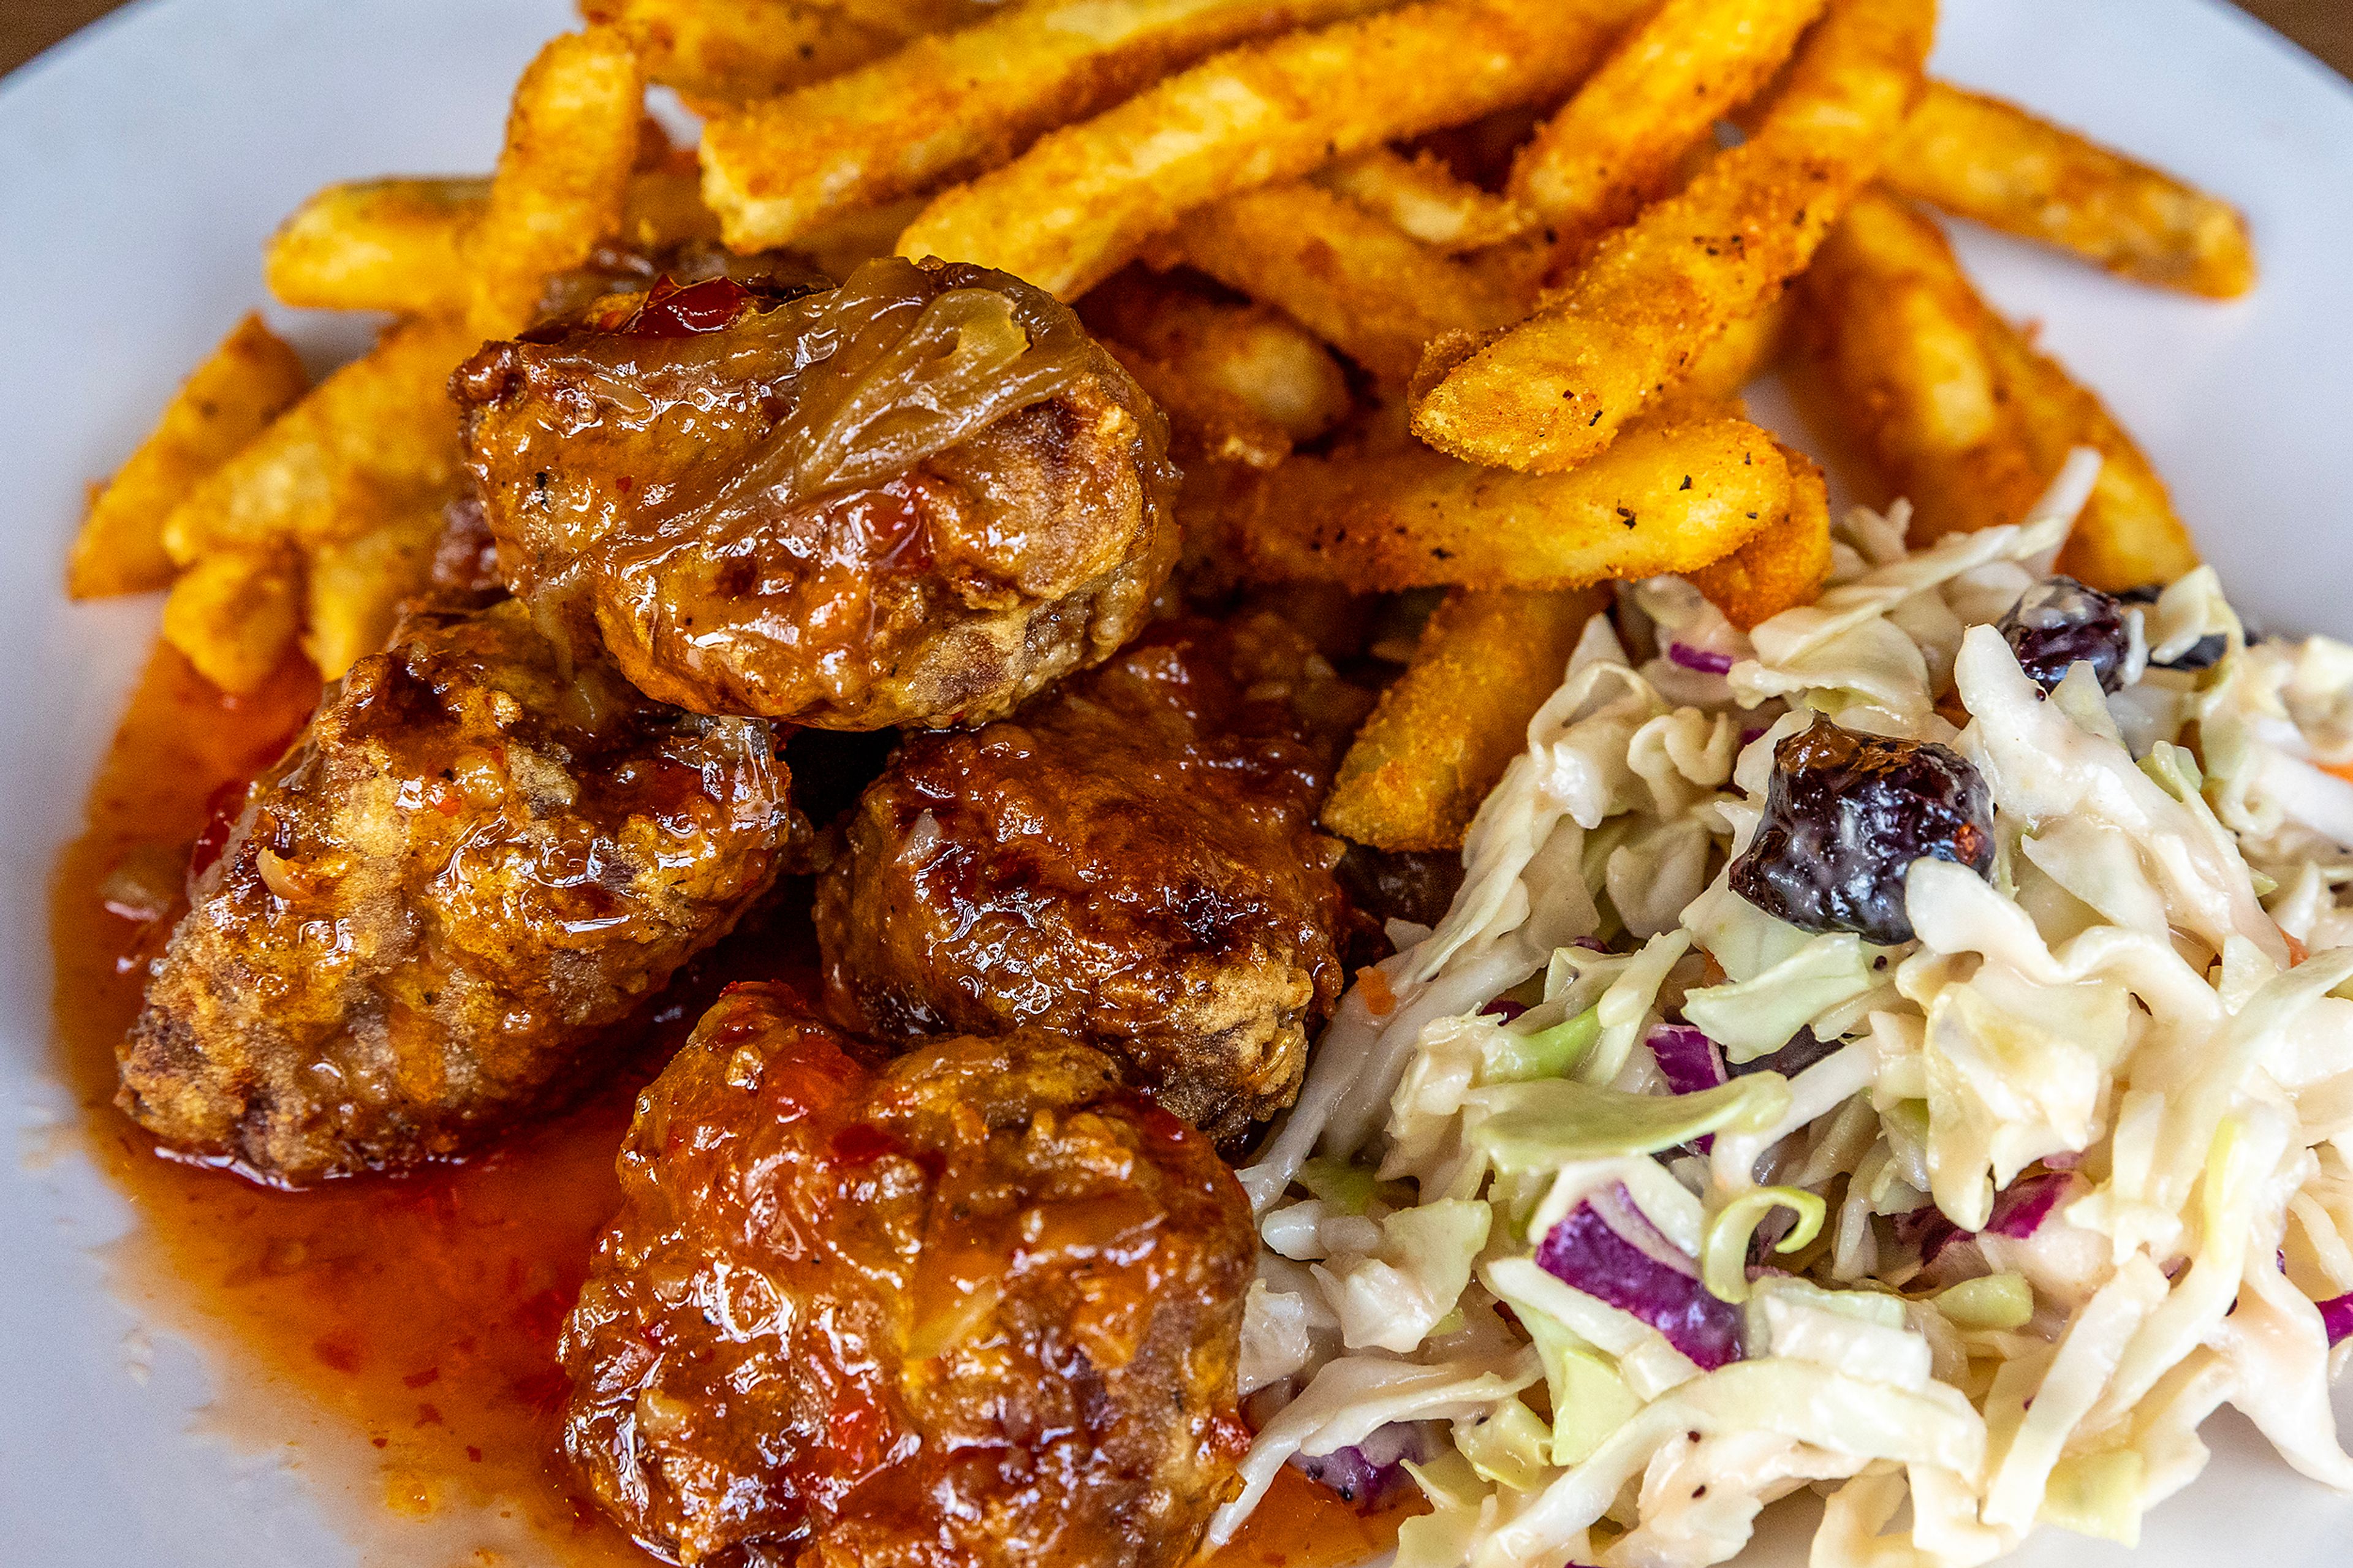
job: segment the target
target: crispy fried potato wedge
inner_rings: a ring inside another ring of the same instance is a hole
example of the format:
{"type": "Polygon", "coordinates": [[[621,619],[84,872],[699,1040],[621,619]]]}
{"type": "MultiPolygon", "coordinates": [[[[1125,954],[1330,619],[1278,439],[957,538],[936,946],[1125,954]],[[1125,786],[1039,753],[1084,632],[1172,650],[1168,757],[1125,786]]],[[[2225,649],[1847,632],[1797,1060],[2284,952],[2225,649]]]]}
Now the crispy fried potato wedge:
{"type": "Polygon", "coordinates": [[[1608,236],[1554,300],[1532,318],[1467,355],[1445,353],[1419,372],[1413,427],[1425,441],[1472,460],[1538,472],[1569,468],[1599,453],[1652,395],[1664,389],[1731,321],[1759,310],[1810,258],[1838,214],[1875,172],[1883,145],[1917,98],[1934,21],[1934,0],[1834,0],[1799,51],[1784,84],[1752,137],[1718,156],[1680,195],[1653,204],[1632,224],[1608,236]]]}
{"type": "Polygon", "coordinates": [[[2242,296],[2255,284],[2256,262],[2245,219],[2234,207],[2160,171],[2038,118],[2012,103],[1934,81],[1889,152],[1881,178],[1894,190],[1997,228],[2074,252],[2112,273],[2146,283],[2220,299],[2242,296]]]}
{"type": "Polygon", "coordinates": [[[902,255],[975,261],[1006,269],[1066,299],[1077,296],[1191,210],[1239,191],[1307,174],[1335,157],[1563,91],[1582,77],[1620,28],[1642,8],[1642,0],[1425,0],[1396,11],[1230,50],[1166,80],[1092,120],[1047,135],[1015,162],[939,196],[901,239],[902,255]]]}
{"type": "Polygon", "coordinates": [[[385,648],[404,605],[427,591],[444,521],[440,506],[416,506],[353,537],[322,547],[308,562],[302,647],[323,679],[338,679],[358,658],[385,648]]]}
{"type": "Polygon", "coordinates": [[[1353,204],[1311,184],[1294,182],[1228,197],[1188,216],[1181,230],[1151,249],[1151,260],[1186,263],[1234,289],[1276,306],[1379,378],[1401,386],[1412,374],[1426,344],[1444,333],[1499,327],[1522,313],[1518,299],[1479,269],[1457,262],[1353,204]]]}
{"type": "Polygon", "coordinates": [[[1947,534],[2018,521],[2042,492],[2056,466],[2039,462],[2028,444],[2021,413],[2000,384],[1987,342],[1997,320],[1969,283],[1937,225],[1901,202],[1874,191],[1857,199],[1823,247],[1799,287],[1807,315],[1801,399],[1810,409],[1819,403],[1852,434],[1888,489],[1912,501],[1914,537],[1923,544],[1947,534]]]}
{"type": "Polygon", "coordinates": [[[1134,268],[1091,292],[1082,305],[1082,316],[1097,332],[1129,344],[1198,385],[1237,402],[1260,421],[1273,426],[1290,441],[1310,441],[1335,427],[1351,410],[1351,398],[1345,373],[1325,347],[1288,316],[1264,303],[1231,304],[1167,285],[1134,268]]]}
{"type": "Polygon", "coordinates": [[[1827,482],[1820,467],[1784,444],[1780,449],[1789,469],[1791,498],[1785,518],[1720,560],[1684,574],[1733,626],[1746,631],[1783,611],[1813,602],[1820,593],[1831,563],[1831,521],[1827,482]]]}
{"type": "Polygon", "coordinates": [[[1345,756],[1321,816],[1323,826],[1351,840],[1393,852],[1459,849],[1476,810],[1513,758],[1526,749],[1528,721],[1558,686],[1585,625],[1605,602],[1597,589],[1533,590],[1454,591],[1430,615],[1406,671],[1389,686],[1345,756]]]}
{"type": "Polygon", "coordinates": [[[2173,508],[2168,491],[2147,457],[2094,393],[2079,383],[2056,360],[2037,351],[2023,334],[1996,315],[1987,341],[2002,385],[2020,411],[2023,429],[2039,465],[2054,476],[2073,446],[2088,445],[2100,451],[2104,459],[2098,479],[2058,559],[2057,569],[2095,587],[2115,591],[2173,581],[2199,565],[2199,555],[2189,530],[2173,508]]]}
{"type": "Polygon", "coordinates": [[[208,556],[178,577],[165,600],[162,626],[163,639],[179,650],[206,679],[224,691],[239,694],[259,689],[291,650],[298,635],[301,594],[294,566],[284,553],[230,553],[208,556]]]}
{"type": "Polygon", "coordinates": [[[1764,88],[1823,8],[1825,0],[1666,0],[1611,55],[1561,110],[1519,151],[1507,191],[1554,227],[1562,257],[1580,258],[1602,233],[1630,222],[1641,207],[1672,189],[1688,152],[1709,142],[1715,122],[1764,88]]]}
{"type": "Polygon", "coordinates": [[[1003,164],[1048,131],[1092,115],[1170,73],[1244,38],[1376,11],[1398,0],[1033,0],[959,32],[920,37],[863,68],[720,115],[706,127],[702,145],[706,199],[721,216],[727,244],[740,251],[788,244],[829,219],[1003,164]]]}
{"type": "MultiPolygon", "coordinates": [[[[266,279],[274,296],[287,305],[303,308],[381,310],[399,314],[462,314],[471,302],[471,285],[464,258],[465,232],[482,216],[491,182],[484,177],[404,177],[332,184],[317,193],[280,226],[267,250],[266,279]]],[[[617,228],[610,237],[650,251],[691,239],[718,237],[717,219],[702,202],[698,178],[691,172],[657,169],[630,175],[617,228]]],[[[871,254],[887,254],[898,230],[894,227],[871,254]]]]}
{"type": "Polygon", "coordinates": [[[472,322],[484,336],[505,336],[529,323],[550,274],[579,267],[601,240],[617,231],[638,145],[645,84],[625,36],[611,28],[594,27],[551,39],[522,74],[514,92],[503,148],[480,218],[466,229],[464,260],[473,272],[472,322]]]}
{"type": "Polygon", "coordinates": [[[202,482],[165,520],[163,541],[174,560],[185,564],[216,553],[261,554],[285,549],[314,550],[370,526],[401,499],[444,494],[456,480],[459,458],[456,413],[447,393],[447,380],[458,363],[481,345],[480,334],[461,323],[422,319],[393,328],[368,354],[336,371],[202,482]]]}
{"type": "Polygon", "coordinates": [[[1377,147],[1337,162],[1314,176],[1315,183],[1385,220],[1415,239],[1451,253],[1477,250],[1514,239],[1537,226],[1536,215],[1519,203],[1459,179],[1436,155],[1425,150],[1411,159],[1388,147],[1377,147]]]}
{"type": "Polygon", "coordinates": [[[1634,429],[1599,459],[1567,473],[1530,475],[1467,465],[1424,449],[1335,458],[1294,458],[1254,487],[1238,521],[1251,559],[1264,577],[1336,582],[1361,591],[1389,591],[1437,584],[1557,588],[1696,569],[1720,559],[1782,520],[1791,502],[1790,469],[1770,437],[1743,420],[1719,416],[1634,429]]]}
{"type": "Polygon", "coordinates": [[[2091,444],[2105,458],[2101,476],[2062,557],[2062,568],[2097,586],[2116,589],[2171,581],[2197,564],[2195,548],[2148,461],[2096,397],[1993,311],[1974,290],[1936,223],[1894,198],[1873,193],[1853,205],[1804,281],[1807,401],[1837,417],[1894,492],[1912,499],[1915,540],[2016,521],[2025,515],[2075,446],[2091,444]]]}
{"type": "Polygon", "coordinates": [[[888,54],[925,26],[953,26],[982,8],[961,0],[923,7],[902,7],[911,14],[904,25],[868,5],[837,5],[828,0],[582,0],[584,19],[615,27],[628,37],[644,63],[649,79],[675,89],[690,100],[712,108],[765,97],[839,74],[888,54]]]}
{"type": "Polygon", "coordinates": [[[269,331],[258,315],[248,314],[183,384],[151,433],[97,495],[69,556],[68,591],[75,599],[149,591],[171,584],[176,566],[163,540],[166,518],[203,480],[248,445],[308,390],[309,378],[293,350],[269,331]]]}

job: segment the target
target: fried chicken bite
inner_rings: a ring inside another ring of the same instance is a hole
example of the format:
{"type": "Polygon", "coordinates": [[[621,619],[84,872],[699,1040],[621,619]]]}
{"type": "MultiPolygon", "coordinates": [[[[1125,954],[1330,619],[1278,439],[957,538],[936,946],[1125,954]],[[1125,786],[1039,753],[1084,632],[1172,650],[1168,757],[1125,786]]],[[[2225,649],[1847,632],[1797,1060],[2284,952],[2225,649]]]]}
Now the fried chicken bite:
{"type": "Polygon", "coordinates": [[[627,677],[654,698],[705,712],[753,714],[836,730],[981,722],[1002,715],[1051,680],[1104,658],[1135,632],[1177,555],[1162,415],[1060,303],[1007,275],[969,266],[884,259],[862,265],[842,287],[786,298],[723,276],[655,289],[484,351],[457,374],[470,458],[512,587],[601,637],[627,677]]]}
{"type": "Polygon", "coordinates": [[[565,1448],[606,1510],[669,1561],[839,1568],[1172,1568],[1191,1557],[1249,1440],[1235,1405],[1240,1321],[1256,1248],[1245,1196],[1203,1137],[1120,1086],[1116,1065],[1087,1046],[1034,1032],[937,1041],[872,1068],[779,985],[732,986],[645,1095],[618,1161],[624,1206],[601,1240],[560,1348],[575,1385],[565,1420],[565,1448]]]}
{"type": "Polygon", "coordinates": [[[286,757],[251,786],[216,859],[196,870],[191,904],[153,969],[142,1014],[120,1050],[121,1108],[175,1149],[289,1184],[457,1154],[593,1076],[599,1036],[721,936],[771,884],[797,822],[766,723],[687,714],[645,700],[599,658],[570,656],[539,635],[525,605],[511,599],[477,614],[412,617],[386,652],[362,658],[329,693],[286,757]]]}
{"type": "Polygon", "coordinates": [[[1084,1038],[1119,1059],[1132,1083],[1222,1142],[1291,1103],[1303,1071],[1306,1040],[1335,1004],[1354,916],[1334,872],[1343,847],[1314,826],[1336,749],[1366,701],[1279,618],[1261,612],[1223,625],[1197,618],[1160,623],[1107,664],[982,731],[911,735],[847,823],[847,848],[820,879],[817,921],[833,1010],[880,1033],[904,1037],[1038,1026],[1084,1038]]]}

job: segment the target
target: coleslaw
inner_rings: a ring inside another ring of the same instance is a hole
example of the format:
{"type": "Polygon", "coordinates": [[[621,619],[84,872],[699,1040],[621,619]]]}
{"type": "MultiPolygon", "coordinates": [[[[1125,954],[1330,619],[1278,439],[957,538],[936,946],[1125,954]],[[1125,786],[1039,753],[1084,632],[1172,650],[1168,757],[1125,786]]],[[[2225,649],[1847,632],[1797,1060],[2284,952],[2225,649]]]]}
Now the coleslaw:
{"type": "Polygon", "coordinates": [[[1410,1481],[1430,1506],[1401,1529],[1400,1568],[1694,1568],[1735,1556],[1764,1505],[1810,1486],[1824,1497],[1815,1568],[1965,1568],[2002,1556],[2039,1523],[2131,1542],[2147,1510],[2198,1475],[2203,1417],[2232,1404],[2306,1477],[2353,1492],[2327,1394],[2353,1329],[2353,1030],[2352,784],[2353,647],[2324,638],[2251,641],[2206,568],[2122,610],[2113,657],[2031,675],[2020,659],[2054,555],[2099,466],[2083,452],[2025,522],[1906,550],[1905,509],[1847,517],[1820,600],[1740,633],[1678,578],[1622,588],[1615,616],[1598,616],[1468,836],[1462,889],[1436,928],[1392,927],[1398,952],[1352,985],[1318,1048],[1299,1102],[1243,1173],[1264,1242],[1243,1325],[1242,1386],[1257,1436],[1211,1540],[1226,1541],[1286,1462],[1362,1495],[1410,1481]],[[1974,855],[1940,849],[1882,867],[1897,900],[1878,922],[1781,919],[1734,889],[1736,868],[1767,853],[1759,827],[1787,809],[1792,742],[1820,725],[1856,747],[1935,762],[1990,832],[1974,855]]]}

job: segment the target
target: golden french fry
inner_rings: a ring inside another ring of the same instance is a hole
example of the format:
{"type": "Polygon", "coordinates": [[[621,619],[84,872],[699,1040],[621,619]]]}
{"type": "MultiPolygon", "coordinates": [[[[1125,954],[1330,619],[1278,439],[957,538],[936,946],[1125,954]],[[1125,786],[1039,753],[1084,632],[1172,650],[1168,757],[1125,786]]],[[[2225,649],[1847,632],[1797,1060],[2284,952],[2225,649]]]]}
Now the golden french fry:
{"type": "Polygon", "coordinates": [[[174,561],[185,563],[219,552],[255,554],[287,549],[315,550],[383,514],[377,508],[397,498],[445,493],[455,481],[459,459],[456,414],[446,389],[451,370],[481,344],[480,334],[460,323],[422,318],[396,327],[366,355],[335,372],[196,487],[164,521],[164,542],[174,561]]]}
{"type": "Polygon", "coordinates": [[[2062,557],[2062,568],[2097,586],[2117,589],[2174,579],[2198,563],[2193,544],[2148,461],[2096,397],[2000,318],[1974,290],[1936,225],[1892,197],[1873,193],[1856,201],[1805,279],[1809,350],[1801,384],[1853,435],[1890,490],[1913,500],[1915,540],[2017,521],[2042,494],[2073,447],[2092,444],[2105,458],[2101,476],[2062,557]]]}
{"type": "Polygon", "coordinates": [[[1271,469],[1290,455],[1293,445],[1290,434],[1231,392],[1197,378],[1184,368],[1115,340],[1104,340],[1104,345],[1166,413],[1172,431],[1172,453],[1182,463],[1199,459],[1232,463],[1261,470],[1271,469]]]}
{"type": "Polygon", "coordinates": [[[501,159],[479,221],[465,230],[464,259],[474,274],[470,320],[483,335],[504,336],[529,323],[549,275],[581,266],[599,241],[617,232],[638,147],[644,84],[627,38],[612,28],[593,27],[551,39],[524,72],[515,89],[501,159]]]}
{"type": "MultiPolygon", "coordinates": [[[[266,279],[274,296],[286,305],[308,308],[383,310],[397,314],[463,314],[470,306],[472,288],[464,252],[466,231],[481,218],[491,182],[485,177],[404,177],[332,184],[311,196],[274,235],[266,259],[266,279]]],[[[630,176],[615,239],[651,251],[690,238],[717,238],[717,219],[702,202],[698,179],[690,172],[651,169],[630,176]]],[[[876,252],[887,255],[895,228],[876,252]]]]}
{"type": "Polygon", "coordinates": [[[1553,302],[1478,350],[1440,353],[1418,373],[1413,427],[1425,441],[1472,460],[1539,471],[1572,467],[1603,449],[1652,395],[1663,389],[1731,321],[1757,310],[1805,264],[1839,213],[1875,172],[1883,145],[1916,98],[1934,22],[1934,0],[1834,0],[1799,51],[1784,85],[1750,139],[1719,155],[1678,195],[1652,204],[1631,225],[1607,236],[1553,302]]]}
{"type": "Polygon", "coordinates": [[[1997,314],[1987,339],[2002,387],[2020,410],[2021,426],[2039,462],[2053,476],[2073,445],[2090,445],[2104,456],[2102,470],[2057,562],[2057,569],[2095,587],[2115,591],[2172,581],[2198,566],[2200,559],[2189,530],[2175,511],[2168,492],[2148,459],[2096,395],[1997,314]]]}
{"type": "Polygon", "coordinates": [[[1707,142],[1716,121],[1763,88],[1822,9],[1825,0],[1667,0],[1611,54],[1556,116],[1538,130],[1515,158],[1508,192],[1554,227],[1563,258],[1580,258],[1601,234],[1630,221],[1642,206],[1671,190],[1687,153],[1707,142]]]}
{"type": "Polygon", "coordinates": [[[1932,221],[1883,194],[1871,191],[1855,200],[1799,285],[1808,312],[1804,374],[1797,379],[1803,403],[1830,411],[1856,438],[1890,494],[1903,494],[1913,502],[1913,536],[1924,543],[1947,534],[2020,521],[2058,466],[2038,460],[2029,447],[2020,411],[2003,391],[1987,344],[1997,320],[1970,285],[1942,233],[1932,221]]]}
{"type": "Polygon", "coordinates": [[[2075,252],[2113,273],[2136,280],[2216,298],[2236,298],[2254,286],[2256,265],[2245,220],[2234,207],[2160,171],[2042,120],[2010,102],[1934,81],[1889,152],[1881,178],[1893,189],[1989,226],[2075,252]]]}
{"type": "Polygon", "coordinates": [[[1697,569],[1726,555],[1782,519],[1791,503],[1789,468],[1769,436],[1737,418],[1720,416],[1630,430],[1608,453],[1572,471],[1535,475],[1477,468],[1421,448],[1335,458],[1293,458],[1254,487],[1236,520],[1261,576],[1337,583],[1363,591],[1389,591],[1437,584],[1556,588],[1697,569]]]}
{"type": "Polygon", "coordinates": [[[1076,296],[1191,210],[1242,190],[1309,173],[1334,158],[1564,90],[1580,78],[1644,0],[1424,0],[1398,10],[1232,50],[1168,79],[1091,121],[1047,135],[1015,162],[939,196],[901,239],[901,254],[980,262],[1019,275],[1065,299],[1076,296]]]}
{"type": "Polygon", "coordinates": [[[1482,249],[1517,237],[1537,225],[1535,215],[1519,203],[1459,179],[1433,154],[1426,151],[1410,159],[1388,147],[1378,147],[1337,162],[1314,176],[1315,183],[1385,220],[1415,239],[1451,253],[1482,249]]]}
{"type": "MultiPolygon", "coordinates": [[[[823,0],[583,0],[584,19],[613,26],[627,36],[643,61],[648,78],[704,105],[725,106],[781,92],[854,68],[896,49],[918,26],[898,25],[871,6],[837,5],[823,0]]],[[[941,6],[959,20],[978,5],[941,6]]],[[[945,15],[935,25],[954,25],[945,15]]]]}
{"type": "Polygon", "coordinates": [[[706,128],[702,146],[707,200],[721,216],[728,244],[739,251],[786,244],[830,219],[1001,164],[1050,129],[1091,116],[1164,76],[1243,38],[1374,11],[1397,0],[1037,0],[957,33],[920,37],[863,68],[718,116],[706,128]]]}
{"type": "Polygon", "coordinates": [[[349,539],[324,545],[309,561],[302,647],[324,679],[337,679],[358,658],[385,647],[403,605],[424,592],[429,584],[436,548],[442,532],[443,516],[440,506],[417,506],[349,539]]]}
{"type": "Polygon", "coordinates": [[[265,279],[272,294],[284,304],[300,308],[389,310],[403,312],[462,309],[464,289],[461,248],[465,229],[479,217],[491,185],[488,178],[388,178],[331,184],[311,197],[278,228],[266,249],[265,279]]]}
{"type": "Polygon", "coordinates": [[[1411,374],[1426,344],[1444,332],[1496,327],[1521,315],[1520,301],[1482,272],[1440,254],[1363,209],[1308,183],[1262,188],[1223,199],[1189,215],[1180,231],[1154,250],[1155,259],[1183,262],[1237,290],[1277,307],[1375,374],[1399,385],[1411,374]]]}
{"type": "Polygon", "coordinates": [[[1536,591],[1455,591],[1441,603],[1424,627],[1408,668],[1386,691],[1345,756],[1320,817],[1324,827],[1352,840],[1393,852],[1460,848],[1470,821],[1511,760],[1526,749],[1528,721],[1560,683],[1578,637],[1605,601],[1597,590],[1536,591]]]}
{"type": "Polygon", "coordinates": [[[241,693],[258,689],[292,649],[298,633],[301,592],[293,567],[283,553],[216,554],[198,563],[175,580],[164,604],[161,634],[206,680],[226,692],[241,693]]]}
{"type": "Polygon", "coordinates": [[[1350,412],[1351,399],[1345,374],[1324,345],[1284,314],[1264,304],[1230,305],[1134,275],[1124,275],[1087,296],[1082,315],[1099,333],[1133,345],[1198,387],[1239,404],[1259,422],[1273,426],[1292,441],[1308,441],[1327,432],[1350,412]]]}
{"type": "Polygon", "coordinates": [[[1733,625],[1745,631],[1786,610],[1813,602],[1819,596],[1832,562],[1828,487],[1820,467],[1785,445],[1780,449],[1789,469],[1792,500],[1781,523],[1762,531],[1730,554],[1684,575],[1733,625]]]}
{"type": "Polygon", "coordinates": [[[71,550],[67,589],[74,598],[87,598],[151,590],[169,584],[176,568],[163,539],[166,518],[206,478],[254,439],[308,389],[308,377],[293,350],[269,331],[258,315],[248,314],[187,380],[166,406],[155,427],[96,497],[71,550]]]}

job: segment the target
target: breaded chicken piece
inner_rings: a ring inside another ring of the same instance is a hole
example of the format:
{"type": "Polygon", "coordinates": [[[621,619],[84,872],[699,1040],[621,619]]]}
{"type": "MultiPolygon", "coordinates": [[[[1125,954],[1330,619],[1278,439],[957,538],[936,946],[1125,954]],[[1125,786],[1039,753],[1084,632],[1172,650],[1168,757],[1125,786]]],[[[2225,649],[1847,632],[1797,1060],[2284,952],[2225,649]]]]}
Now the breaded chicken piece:
{"type": "Polygon", "coordinates": [[[593,1075],[597,1037],[731,927],[772,882],[795,820],[766,724],[689,715],[644,700],[595,657],[570,658],[539,635],[524,605],[510,600],[478,614],[413,618],[386,652],[364,658],[332,689],[287,756],[251,786],[222,851],[194,880],[191,905],[157,963],[140,1017],[120,1051],[122,1109],[176,1149],[290,1184],[457,1154],[593,1075]]]}
{"type": "Polygon", "coordinates": [[[1056,300],[1012,278],[979,268],[887,258],[863,265],[843,287],[784,299],[723,277],[632,296],[482,352],[457,374],[470,454],[511,587],[602,637],[627,677],[651,696],[703,712],[752,714],[835,730],[984,722],[1053,680],[1107,657],[1140,626],[1177,552],[1161,412],[1056,300]]]}
{"type": "Polygon", "coordinates": [[[1172,1568],[1190,1559],[1249,1440],[1235,1405],[1240,1323],[1256,1247],[1244,1194],[1202,1136],[1121,1087],[1115,1064],[1087,1046],[1035,1033],[938,1041],[871,1069],[777,985],[733,986],[644,1096],[618,1163],[624,1205],[602,1240],[561,1345],[573,1384],[565,1447],[603,1508],[667,1561],[833,1568],[1172,1568]]]}

